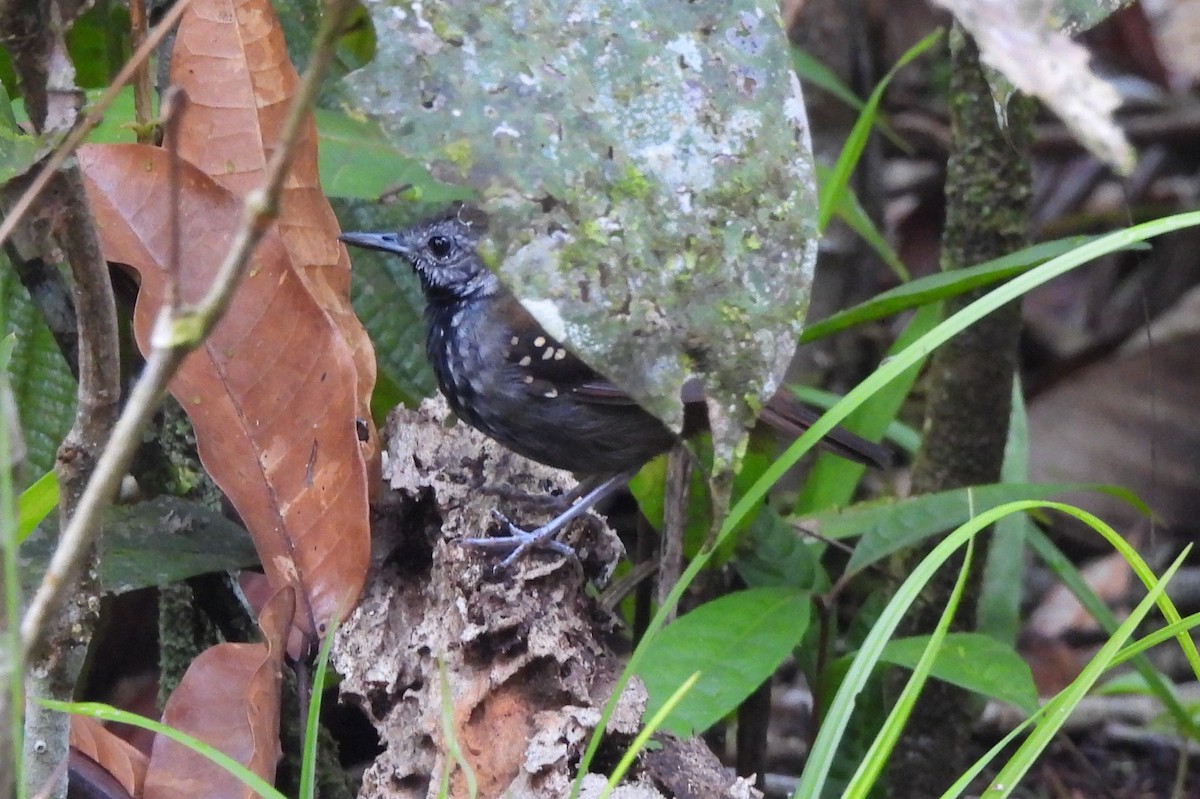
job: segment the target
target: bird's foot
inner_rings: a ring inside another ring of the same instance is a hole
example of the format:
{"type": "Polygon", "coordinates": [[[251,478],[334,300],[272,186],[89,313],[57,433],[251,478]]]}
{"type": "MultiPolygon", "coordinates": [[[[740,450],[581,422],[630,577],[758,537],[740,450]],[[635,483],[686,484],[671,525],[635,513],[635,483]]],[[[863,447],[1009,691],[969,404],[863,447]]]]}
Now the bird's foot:
{"type": "Polygon", "coordinates": [[[466,546],[507,555],[498,565],[497,569],[502,571],[508,568],[527,552],[539,549],[556,553],[566,558],[574,559],[578,556],[571,547],[557,540],[557,536],[570,520],[560,516],[533,530],[524,530],[498,511],[493,510],[493,515],[508,532],[499,536],[463,539],[461,543],[466,546]]]}
{"type": "Polygon", "coordinates": [[[507,535],[493,537],[464,539],[460,542],[465,546],[509,554],[498,565],[498,570],[505,570],[525,553],[533,549],[548,550],[569,558],[577,558],[575,551],[569,546],[557,540],[557,535],[575,518],[586,513],[594,504],[623,485],[631,477],[631,472],[623,472],[608,477],[593,486],[572,505],[545,524],[531,531],[527,531],[511,522],[506,516],[493,509],[493,514],[507,529],[507,535]]]}

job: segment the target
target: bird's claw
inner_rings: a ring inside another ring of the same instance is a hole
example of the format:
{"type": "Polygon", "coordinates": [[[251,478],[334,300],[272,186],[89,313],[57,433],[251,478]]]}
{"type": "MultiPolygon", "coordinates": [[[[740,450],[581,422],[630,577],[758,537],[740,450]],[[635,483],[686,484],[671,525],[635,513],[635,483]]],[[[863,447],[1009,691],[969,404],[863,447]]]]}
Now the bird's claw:
{"type": "Polygon", "coordinates": [[[493,517],[507,529],[507,533],[494,537],[461,539],[462,546],[509,554],[496,567],[501,570],[507,569],[527,552],[537,549],[547,550],[572,559],[577,557],[575,551],[569,546],[557,540],[556,535],[561,530],[563,525],[552,522],[532,530],[525,530],[514,523],[500,511],[492,510],[493,517]]]}

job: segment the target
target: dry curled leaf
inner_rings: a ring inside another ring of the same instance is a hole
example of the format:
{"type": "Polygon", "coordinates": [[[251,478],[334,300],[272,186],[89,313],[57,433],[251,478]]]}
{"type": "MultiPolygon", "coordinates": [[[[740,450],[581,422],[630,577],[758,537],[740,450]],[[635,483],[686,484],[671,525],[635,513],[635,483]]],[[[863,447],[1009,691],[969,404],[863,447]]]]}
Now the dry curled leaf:
{"type": "MultiPolygon", "coordinates": [[[[177,141],[164,142],[239,198],[260,187],[299,79],[287,53],[283,32],[268,0],[195,0],[181,22],[171,60],[171,84],[185,89],[189,98],[177,141]]],[[[329,315],[351,351],[356,374],[358,415],[371,429],[364,448],[367,461],[374,466],[380,447],[372,425],[369,403],[374,384],[376,366],[373,347],[349,302],[350,262],[345,247],[337,239],[341,229],[319,183],[316,127],[311,113],[305,117],[281,196],[276,225],[293,267],[321,308],[329,315]]]]}
{"type": "Polygon", "coordinates": [[[70,721],[70,746],[88,757],[115,778],[131,796],[141,796],[149,759],[144,753],[108,729],[98,720],[87,716],[73,715],[70,721]]]}
{"type": "MultiPolygon", "coordinates": [[[[366,468],[356,433],[355,369],[348,345],[304,285],[277,234],[267,231],[226,314],[201,347],[186,358],[169,387],[195,426],[199,454],[207,471],[232,502],[252,535],[272,585],[296,586],[301,626],[311,633],[354,604],[365,576],[369,544],[366,468]]],[[[196,301],[208,287],[241,218],[241,202],[190,164],[181,163],[180,196],[171,198],[166,179],[168,156],[162,149],[139,145],[93,145],[81,149],[79,156],[106,259],[135,268],[142,280],[133,323],[140,347],[148,351],[150,332],[164,299],[169,241],[168,210],[173,202],[180,203],[181,235],[180,293],[185,302],[196,301]]]]}
{"type": "MultiPolygon", "coordinates": [[[[273,781],[280,750],[278,727],[281,675],[287,629],[294,612],[294,595],[287,587],[274,595],[259,617],[266,644],[221,644],[204,651],[191,665],[163,710],[163,723],[212,745],[268,782],[273,781]]],[[[145,786],[145,799],[179,799],[189,797],[216,799],[251,797],[257,794],[219,765],[167,737],[160,736],[155,739],[145,786]]]]}

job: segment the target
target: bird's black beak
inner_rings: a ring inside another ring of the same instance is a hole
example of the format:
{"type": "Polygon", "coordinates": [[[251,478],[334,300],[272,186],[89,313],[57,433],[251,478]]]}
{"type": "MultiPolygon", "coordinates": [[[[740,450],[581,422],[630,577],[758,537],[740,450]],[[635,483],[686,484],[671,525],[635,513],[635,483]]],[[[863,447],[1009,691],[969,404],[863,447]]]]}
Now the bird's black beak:
{"type": "Polygon", "coordinates": [[[339,235],[338,239],[349,245],[396,254],[403,256],[410,254],[411,250],[396,233],[382,233],[350,232],[339,235]]]}

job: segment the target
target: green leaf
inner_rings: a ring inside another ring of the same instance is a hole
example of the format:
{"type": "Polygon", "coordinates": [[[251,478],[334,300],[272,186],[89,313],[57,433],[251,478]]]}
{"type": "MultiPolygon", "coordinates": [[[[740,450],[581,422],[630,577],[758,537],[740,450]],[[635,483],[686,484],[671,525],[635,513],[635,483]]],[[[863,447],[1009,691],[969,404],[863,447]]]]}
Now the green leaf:
{"type": "Polygon", "coordinates": [[[127,5],[120,3],[97,3],[75,19],[71,24],[67,37],[71,60],[76,69],[76,84],[87,89],[102,89],[108,86],[130,54],[129,32],[131,27],[127,5]]]}
{"type": "Polygon", "coordinates": [[[324,639],[321,644],[308,700],[308,706],[301,757],[301,770],[298,796],[302,799],[314,799],[317,794],[317,750],[320,739],[320,720],[322,701],[324,696],[331,649],[341,622],[340,616],[334,616],[324,634],[324,639]]]}
{"type": "MultiPolygon", "coordinates": [[[[1005,768],[1006,779],[998,779],[994,785],[1014,786],[1032,759],[1059,728],[1073,707],[1106,667],[1151,606],[1156,603],[1170,622],[1179,621],[1178,611],[1162,591],[1162,586],[1186,555],[1186,550],[1159,581],[1135,551],[1108,525],[1093,515],[1072,506],[1053,502],[1019,501],[1003,505],[981,513],[946,536],[917,566],[896,591],[855,657],[834,699],[813,745],[794,797],[823,796],[830,769],[849,722],[857,698],[905,613],[940,566],[971,537],[1007,514],[1044,508],[1068,514],[1091,526],[1127,559],[1138,576],[1151,590],[1125,624],[1121,625],[1080,677],[1049,704],[1053,707],[1022,746],[1022,757],[1012,759],[1005,768]]],[[[1179,642],[1189,650],[1189,659],[1200,658],[1193,643],[1184,635],[1179,642]]]]}
{"type": "Polygon", "coordinates": [[[814,741],[794,797],[824,797],[827,782],[850,723],[858,696],[874,673],[883,650],[910,606],[943,563],[981,529],[1004,514],[1031,507],[1033,503],[1018,503],[997,508],[961,526],[943,540],[920,562],[895,591],[854,657],[825,715],[824,720],[814,741]]]}
{"type": "Polygon", "coordinates": [[[950,625],[960,605],[973,557],[974,539],[969,539],[955,585],[940,616],[938,623],[920,651],[915,654],[911,675],[843,794],[844,799],[866,799],[888,760],[943,649],[950,625]]]}
{"type": "Polygon", "coordinates": [[[848,573],[858,571],[886,556],[953,527],[980,513],[1005,503],[1025,500],[1042,499],[1071,490],[1089,490],[1100,491],[1137,503],[1127,490],[1107,486],[1080,484],[1007,484],[1002,483],[953,490],[903,499],[859,504],[842,510],[817,514],[796,521],[802,525],[828,538],[838,539],[854,536],[862,536],[846,569],[848,573]]]}
{"type": "MultiPolygon", "coordinates": [[[[1021,623],[1020,607],[1024,592],[1026,533],[1032,523],[1026,513],[1004,518],[994,527],[981,582],[979,599],[977,604],[975,629],[1005,643],[1015,644],[1021,623]]],[[[1001,473],[1002,482],[1021,483],[1028,481],[1028,423],[1020,382],[1017,378],[1013,381],[1009,431],[1001,473]]]]}
{"type": "Polygon", "coordinates": [[[17,511],[13,480],[13,438],[16,416],[7,376],[7,369],[15,344],[15,336],[8,334],[0,338],[0,658],[3,662],[0,686],[0,737],[4,737],[7,744],[0,748],[0,762],[13,765],[0,780],[8,788],[24,785],[20,753],[24,715],[21,710],[25,699],[25,656],[21,644],[22,596],[19,583],[17,523],[17,511]],[[11,742],[12,750],[6,745],[11,742]]]}
{"type": "MultiPolygon", "coordinates": [[[[852,499],[855,489],[866,470],[866,466],[823,452],[818,458],[794,506],[796,513],[816,512],[844,506],[852,499]]],[[[845,429],[875,441],[894,425],[894,420],[914,384],[923,364],[923,360],[912,366],[900,377],[877,391],[843,421],[845,429]]],[[[918,310],[889,350],[889,356],[901,352],[941,320],[941,305],[931,305],[918,310]]],[[[919,438],[912,445],[909,451],[915,453],[919,438]]]]}
{"type": "Polygon", "coordinates": [[[808,592],[784,587],[749,589],[708,602],[668,625],[649,647],[638,671],[650,696],[646,716],[652,716],[694,672],[701,672],[700,679],[664,722],[665,728],[685,737],[704,730],[733,710],[774,672],[803,636],[809,622],[811,603],[808,592]]]}
{"type": "Polygon", "coordinates": [[[409,408],[415,408],[420,402],[423,395],[410,394],[402,389],[384,368],[378,367],[376,381],[371,398],[371,414],[378,427],[382,427],[386,420],[388,414],[394,408],[402,405],[409,408]]]}
{"type": "MultiPolygon", "coordinates": [[[[1125,648],[1113,661],[1114,666],[1139,657],[1145,651],[1173,638],[1177,638],[1180,634],[1189,632],[1200,625],[1200,613],[1194,613],[1188,616],[1157,629],[1125,648]]],[[[1144,675],[1139,672],[1136,676],[1137,683],[1141,685],[1147,693],[1154,694],[1156,686],[1150,684],[1144,675]]],[[[1197,702],[1190,702],[1189,707],[1193,708],[1197,707],[1197,702]]],[[[1166,687],[1174,689],[1172,684],[1165,683],[1166,687]]]]}
{"type": "MultiPolygon", "coordinates": [[[[699,465],[692,469],[687,499],[686,518],[683,534],[683,555],[689,560],[696,555],[709,539],[713,528],[711,494],[706,475],[712,472],[712,453],[710,441],[706,433],[689,440],[689,447],[696,456],[699,465]]],[[[651,460],[629,481],[629,488],[647,521],[657,530],[662,530],[664,512],[667,459],[665,455],[651,460]]],[[[737,496],[757,479],[774,457],[758,449],[759,441],[752,440],[744,454],[734,482],[733,497],[737,496]]],[[[743,530],[738,530],[739,535],[731,537],[716,551],[714,565],[721,565],[735,554],[743,530]]]]}
{"type": "MultiPolygon", "coordinates": [[[[198,574],[236,569],[258,563],[258,557],[245,530],[217,513],[187,500],[164,496],[133,505],[112,507],[105,515],[105,534],[98,554],[100,587],[106,592],[119,593],[145,587],[173,583],[198,574]]],[[[56,540],[57,520],[51,516],[24,543],[20,550],[23,578],[35,583],[44,572],[56,540]]]]}
{"type": "MultiPolygon", "coordinates": [[[[1107,234],[1024,274],[978,298],[940,323],[907,348],[882,364],[832,408],[815,421],[809,429],[786,449],[730,509],[717,534],[718,545],[734,534],[788,470],[824,435],[867,399],[971,324],[1000,307],[1017,299],[1037,287],[1098,257],[1177,230],[1200,225],[1200,212],[1187,212],[1166,217],[1107,234]]],[[[618,681],[580,761],[580,774],[586,773],[600,746],[601,735],[631,674],[637,672],[646,650],[651,646],[669,614],[713,554],[710,548],[692,560],[661,604],[618,681]]],[[[843,737],[846,724],[840,722],[827,741],[817,740],[822,745],[820,751],[815,744],[806,769],[802,796],[818,796],[823,789],[834,749],[843,737]],[[810,780],[807,776],[810,768],[815,773],[810,780]]],[[[846,713],[866,679],[865,674],[860,681],[856,676],[853,692],[840,707],[846,713]]],[[[578,796],[581,780],[573,782],[572,796],[578,796]]]]}
{"type": "Polygon", "coordinates": [[[8,368],[11,358],[16,346],[16,335],[9,333],[0,337],[0,372],[6,372],[8,368]]]}
{"type": "Polygon", "coordinates": [[[355,4],[337,41],[336,52],[340,76],[366,65],[375,57],[377,43],[376,36],[369,12],[360,4],[355,4]]]}
{"type": "Polygon", "coordinates": [[[854,110],[861,112],[865,110],[865,103],[847,86],[843,83],[833,71],[801,48],[793,48],[791,52],[793,69],[801,80],[827,92],[854,110]]]}
{"type": "MultiPolygon", "coordinates": [[[[668,460],[665,455],[650,460],[630,481],[629,488],[649,524],[661,532],[663,525],[666,480],[668,460]]],[[[703,465],[699,468],[692,469],[687,499],[686,522],[684,529],[684,557],[693,555],[711,531],[711,502],[705,472],[709,465],[703,465]]],[[[748,464],[753,465],[753,458],[747,458],[748,464]]]]}
{"type": "Polygon", "coordinates": [[[993,779],[985,795],[1000,798],[1010,796],[1049,744],[1058,734],[1073,710],[1110,666],[1112,661],[1155,604],[1165,610],[1169,603],[1164,594],[1166,585],[1178,569],[1187,554],[1188,547],[1164,573],[1161,579],[1151,580],[1147,594],[1130,613],[1128,617],[1110,636],[1093,658],[1071,684],[1047,703],[1047,712],[1044,720],[1036,725],[1012,757],[993,779]]]}
{"type": "Polygon", "coordinates": [[[59,489],[56,476],[53,471],[48,471],[23,491],[18,499],[17,542],[23,542],[57,505],[59,497],[59,489]]]}
{"type": "MultiPolygon", "coordinates": [[[[137,143],[134,91],[131,87],[127,86],[121,90],[106,111],[100,123],[88,134],[87,141],[94,143],[137,143]]],[[[151,93],[151,120],[153,121],[158,112],[158,93],[151,93]]],[[[88,92],[88,102],[94,102],[101,96],[102,90],[88,92]]]]}
{"type": "MultiPolygon", "coordinates": [[[[1142,675],[1136,672],[1130,671],[1120,673],[1098,685],[1094,691],[1094,695],[1103,696],[1127,695],[1148,696],[1155,696],[1150,686],[1142,675]]],[[[1134,643],[1122,650],[1122,655],[1138,644],[1134,643]]],[[[1114,659],[1114,665],[1123,658],[1119,657],[1114,659]]],[[[1172,685],[1173,694],[1175,692],[1172,685]]]]}
{"type": "Polygon", "coordinates": [[[961,294],[1020,274],[1042,263],[1072,251],[1095,240],[1091,237],[1073,237],[1038,244],[976,266],[928,275],[885,292],[865,302],[809,325],[801,334],[800,343],[810,342],[847,328],[961,294]]]}
{"type": "MultiPolygon", "coordinates": [[[[388,258],[373,252],[352,252],[351,300],[356,313],[366,329],[374,346],[379,372],[379,401],[373,400],[373,414],[385,413],[399,401],[415,405],[419,399],[433,394],[436,385],[425,352],[424,300],[417,280],[410,267],[399,258],[388,258]]],[[[344,230],[392,230],[398,222],[378,209],[368,209],[343,201],[334,201],[344,230]]]]}
{"type": "Polygon", "coordinates": [[[628,747],[609,777],[604,788],[596,799],[607,799],[620,783],[633,765],[636,758],[651,742],[651,738],[664,724],[684,697],[687,696],[701,675],[700,671],[694,673],[680,685],[655,713],[650,716],[628,747]]]}
{"type": "Polygon", "coordinates": [[[0,184],[8,182],[13,178],[26,172],[44,153],[45,142],[40,138],[22,133],[16,126],[15,121],[8,125],[2,117],[11,117],[11,110],[0,84],[0,140],[0,184]]]}
{"type": "MultiPolygon", "coordinates": [[[[27,292],[4,257],[0,254],[0,317],[7,320],[7,332],[16,333],[16,346],[8,369],[11,387],[21,419],[21,429],[27,448],[26,462],[33,474],[41,475],[53,468],[58,446],[70,428],[74,416],[76,384],[52,335],[30,300],[27,292]]],[[[24,487],[24,483],[18,480],[18,487],[24,487]]]]}
{"type": "Polygon", "coordinates": [[[798,532],[770,507],[764,507],[757,514],[739,543],[739,555],[734,565],[740,577],[751,587],[788,586],[794,589],[817,592],[827,590],[829,581],[818,560],[824,546],[798,532]]]}
{"type": "MultiPolygon", "coordinates": [[[[937,655],[931,673],[936,678],[993,699],[1013,705],[1030,714],[1038,708],[1038,697],[1030,668],[1014,649],[986,635],[978,633],[948,633],[937,655]]],[[[914,668],[929,640],[928,635],[891,640],[884,649],[881,660],[910,669],[914,668]]]]}
{"type": "MultiPolygon", "coordinates": [[[[1109,635],[1118,628],[1118,620],[1105,602],[1096,595],[1073,563],[1035,526],[1028,531],[1028,542],[1032,551],[1043,561],[1054,576],[1068,588],[1084,608],[1109,635]]],[[[1144,654],[1136,653],[1132,658],[1132,665],[1142,677],[1151,693],[1161,702],[1177,726],[1194,739],[1200,739],[1200,729],[1175,694],[1172,683],[1159,672],[1144,654]]],[[[1173,623],[1179,620],[1167,619],[1173,623]]]]}
{"type": "Polygon", "coordinates": [[[875,88],[860,114],[829,176],[829,181],[820,186],[818,229],[824,231],[849,184],[849,180],[866,146],[867,140],[877,114],[877,109],[887,85],[897,72],[940,40],[943,31],[939,30],[928,35],[908,50],[896,63],[875,88]]]}
{"type": "MultiPolygon", "coordinates": [[[[848,186],[834,209],[835,216],[842,220],[872,248],[880,259],[890,268],[900,281],[908,283],[911,279],[911,275],[903,262],[878,229],[874,221],[861,205],[857,196],[848,186]]],[[[830,169],[818,163],[817,168],[818,180],[821,184],[830,179],[830,169]]]]}
{"type": "MultiPolygon", "coordinates": [[[[861,113],[866,109],[865,103],[847,86],[843,83],[833,71],[817,60],[801,48],[792,48],[792,63],[793,69],[801,80],[827,92],[851,108],[861,113]]],[[[914,151],[912,147],[906,142],[887,124],[882,115],[877,112],[874,122],[882,133],[901,151],[910,154],[914,151]]]]}
{"type": "Polygon", "coordinates": [[[374,121],[352,117],[345,113],[316,108],[315,114],[319,137],[319,165],[322,187],[327,196],[364,199],[376,201],[385,196],[403,190],[409,200],[429,207],[444,208],[454,202],[471,200],[474,195],[469,188],[437,182],[419,161],[403,156],[387,139],[374,121]]]}
{"type": "MultiPolygon", "coordinates": [[[[137,139],[135,130],[136,120],[134,94],[132,87],[127,86],[119,91],[105,112],[99,123],[88,133],[86,141],[93,143],[135,143],[137,139]]],[[[18,119],[24,124],[28,124],[28,117],[22,100],[13,102],[13,109],[18,119]]],[[[88,104],[94,103],[103,95],[103,89],[94,89],[84,93],[88,104]]],[[[157,95],[151,95],[151,114],[157,114],[157,95]]],[[[85,106],[84,113],[88,110],[85,106]]]]}

